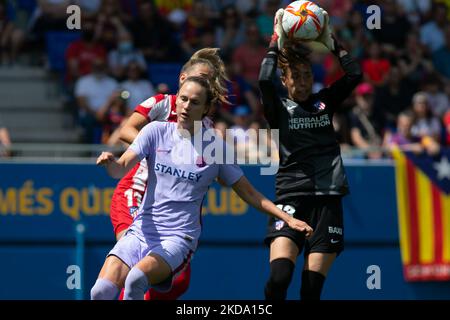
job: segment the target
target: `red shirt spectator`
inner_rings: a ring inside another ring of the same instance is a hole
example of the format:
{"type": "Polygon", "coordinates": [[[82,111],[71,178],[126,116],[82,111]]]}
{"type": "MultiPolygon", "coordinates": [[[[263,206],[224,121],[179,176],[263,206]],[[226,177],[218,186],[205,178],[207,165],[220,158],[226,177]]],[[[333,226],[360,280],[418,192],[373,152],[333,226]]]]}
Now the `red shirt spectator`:
{"type": "Polygon", "coordinates": [[[390,69],[390,65],[389,61],[385,59],[376,60],[370,59],[368,59],[363,61],[362,66],[364,74],[368,77],[370,82],[376,85],[379,85],[383,83],[390,69]]]}
{"type": "Polygon", "coordinates": [[[80,77],[91,73],[92,69],[93,60],[100,60],[105,61],[107,53],[105,48],[95,40],[94,21],[91,19],[87,19],[83,22],[82,39],[70,43],[66,51],[67,72],[66,77],[66,82],[72,83],[80,77]]]}
{"type": "Polygon", "coordinates": [[[261,38],[258,27],[254,24],[250,24],[247,28],[246,33],[246,42],[236,49],[233,55],[232,61],[236,69],[238,74],[242,76],[248,83],[257,88],[257,81],[259,74],[261,63],[265,56],[267,51],[266,47],[261,44],[261,38]]]}
{"type": "Polygon", "coordinates": [[[369,53],[369,57],[362,61],[362,69],[364,74],[365,80],[373,85],[378,86],[382,85],[386,82],[390,69],[390,64],[389,60],[381,57],[381,50],[379,45],[376,41],[370,44],[369,53]]]}
{"type": "MultiPolygon", "coordinates": [[[[92,62],[97,59],[106,60],[106,50],[102,45],[98,44],[89,44],[82,40],[78,40],[70,44],[66,52],[66,59],[68,62],[72,60],[76,61],[78,65],[78,72],[77,77],[85,75],[91,73],[92,69],[92,62]]],[[[74,80],[72,75],[69,71],[68,76],[68,80],[74,80]]]]}
{"type": "Polygon", "coordinates": [[[326,87],[330,85],[341,78],[345,74],[341,67],[339,62],[335,57],[333,54],[328,54],[325,58],[323,62],[324,70],[325,68],[325,74],[323,82],[324,86],[326,87]]]}

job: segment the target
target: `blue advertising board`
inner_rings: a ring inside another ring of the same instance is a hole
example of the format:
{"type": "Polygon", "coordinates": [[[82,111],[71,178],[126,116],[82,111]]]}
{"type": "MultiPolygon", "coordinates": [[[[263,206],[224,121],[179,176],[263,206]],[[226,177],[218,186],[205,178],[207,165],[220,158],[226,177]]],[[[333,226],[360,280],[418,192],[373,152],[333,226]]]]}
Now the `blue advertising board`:
{"type": "MultiPolygon", "coordinates": [[[[65,299],[88,298],[90,288],[94,283],[106,255],[115,242],[109,215],[111,196],[117,181],[107,176],[105,170],[92,164],[40,164],[0,163],[0,256],[5,257],[0,265],[0,274],[5,275],[0,286],[0,299],[65,299]],[[71,267],[81,262],[83,275],[82,288],[74,291],[68,284],[71,267]],[[82,250],[76,229],[80,223],[85,227],[82,250]],[[21,277],[25,273],[32,277],[21,277]]],[[[346,170],[352,193],[344,199],[346,249],[337,260],[326,283],[323,298],[328,299],[418,299],[449,298],[450,287],[449,283],[409,284],[403,280],[398,239],[398,231],[396,201],[393,164],[387,163],[346,162],[346,170]],[[366,283],[368,276],[367,267],[371,265],[379,265],[382,271],[382,290],[368,290],[366,283]]],[[[193,258],[191,286],[182,299],[262,299],[264,283],[269,273],[268,250],[263,244],[267,221],[267,217],[244,203],[230,188],[214,185],[208,190],[203,207],[203,231],[198,251],[193,258]]],[[[274,198],[274,177],[261,175],[258,166],[242,166],[245,174],[258,190],[270,199],[274,198]]],[[[287,297],[297,300],[300,280],[300,270],[297,270],[287,297]]]]}
{"type": "MultiPolygon", "coordinates": [[[[85,238],[89,241],[106,241],[114,239],[109,218],[109,209],[113,192],[117,181],[109,177],[104,169],[90,164],[0,164],[0,241],[24,241],[28,240],[57,241],[66,241],[75,240],[74,225],[82,221],[86,228],[85,238]]],[[[344,205],[347,240],[367,242],[379,241],[388,242],[397,241],[397,231],[393,166],[374,166],[353,165],[346,168],[351,187],[351,195],[344,198],[344,205]]],[[[202,241],[225,241],[258,242],[264,237],[267,218],[244,202],[231,189],[214,184],[207,193],[203,208],[203,227],[202,241]]],[[[270,199],[274,199],[274,176],[260,174],[260,168],[256,166],[243,166],[245,174],[258,190],[270,199]]]]}

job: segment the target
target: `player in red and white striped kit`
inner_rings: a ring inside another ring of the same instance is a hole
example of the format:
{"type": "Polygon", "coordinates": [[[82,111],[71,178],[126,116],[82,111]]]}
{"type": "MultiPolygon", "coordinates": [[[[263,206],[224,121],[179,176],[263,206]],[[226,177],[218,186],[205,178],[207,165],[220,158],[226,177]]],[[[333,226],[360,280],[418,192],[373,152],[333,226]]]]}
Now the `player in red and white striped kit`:
{"type": "MultiPolygon", "coordinates": [[[[117,241],[123,236],[130,225],[141,203],[147,184],[147,163],[144,158],[124,177],[118,183],[112,198],[110,214],[117,241]]],[[[141,129],[151,121],[163,121],[176,122],[177,118],[175,104],[176,96],[159,94],[148,99],[136,107],[133,113],[120,131],[120,139],[131,144],[141,129]]],[[[181,84],[189,76],[204,76],[210,80],[214,90],[219,93],[221,102],[227,102],[225,82],[226,78],[224,65],[218,54],[218,49],[212,48],[205,48],[196,52],[182,68],[179,79],[181,84]]],[[[172,289],[165,294],[152,289],[148,291],[145,297],[148,300],[174,300],[181,296],[188,288],[190,279],[190,264],[188,264],[184,271],[174,279],[172,289]]],[[[213,127],[213,122],[206,116],[203,120],[203,125],[208,128],[213,127]]]]}

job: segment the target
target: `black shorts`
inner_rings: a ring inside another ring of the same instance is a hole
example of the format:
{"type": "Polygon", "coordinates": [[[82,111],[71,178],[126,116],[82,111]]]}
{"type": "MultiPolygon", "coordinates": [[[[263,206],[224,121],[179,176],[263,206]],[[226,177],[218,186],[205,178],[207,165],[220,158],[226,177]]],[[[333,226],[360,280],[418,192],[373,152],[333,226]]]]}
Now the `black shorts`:
{"type": "Polygon", "coordinates": [[[281,220],[273,218],[269,219],[267,234],[264,242],[269,246],[273,239],[281,236],[288,237],[296,243],[299,249],[299,255],[305,248],[305,256],[310,253],[314,252],[329,253],[337,253],[337,256],[344,248],[344,234],[343,221],[342,196],[300,196],[275,202],[277,206],[287,213],[307,223],[313,228],[314,232],[311,238],[305,239],[304,234],[290,228],[281,220]]]}

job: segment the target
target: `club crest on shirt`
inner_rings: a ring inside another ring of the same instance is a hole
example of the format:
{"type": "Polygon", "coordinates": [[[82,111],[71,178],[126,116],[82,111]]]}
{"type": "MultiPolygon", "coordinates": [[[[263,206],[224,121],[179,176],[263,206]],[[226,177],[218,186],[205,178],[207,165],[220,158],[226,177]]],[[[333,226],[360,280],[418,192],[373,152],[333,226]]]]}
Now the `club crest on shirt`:
{"type": "Polygon", "coordinates": [[[137,206],[133,206],[129,208],[129,212],[132,217],[135,218],[137,214],[137,212],[139,207],[137,206]]]}
{"type": "Polygon", "coordinates": [[[316,101],[313,106],[314,106],[314,108],[318,111],[322,111],[326,108],[326,104],[323,102],[319,100],[320,101],[316,101]]]}
{"type": "Polygon", "coordinates": [[[205,167],[206,165],[206,163],[203,157],[202,156],[198,156],[196,160],[196,165],[201,168],[205,167]]]}

